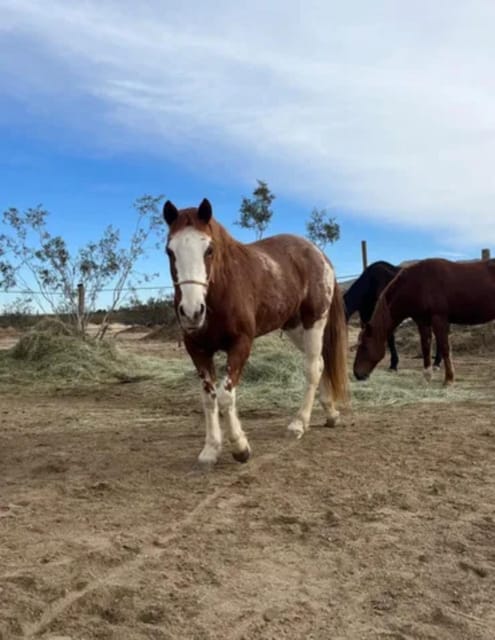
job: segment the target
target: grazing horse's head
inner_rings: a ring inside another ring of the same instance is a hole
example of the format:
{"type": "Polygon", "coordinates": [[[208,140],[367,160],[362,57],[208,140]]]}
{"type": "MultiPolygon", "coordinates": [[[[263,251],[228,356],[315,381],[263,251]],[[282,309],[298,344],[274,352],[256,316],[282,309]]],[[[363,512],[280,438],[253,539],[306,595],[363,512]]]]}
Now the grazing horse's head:
{"type": "Polygon", "coordinates": [[[209,201],[205,198],[198,208],[187,208],[179,211],[170,201],[166,202],[163,208],[163,216],[169,227],[169,233],[166,248],[169,257],[171,274],[175,289],[175,302],[176,312],[182,329],[186,332],[195,332],[204,326],[206,318],[206,297],[211,276],[213,252],[212,228],[210,222],[212,218],[212,209],[209,201]]]}
{"type": "Polygon", "coordinates": [[[359,380],[366,380],[378,363],[381,361],[385,354],[385,338],[378,333],[376,329],[371,324],[367,323],[361,331],[359,336],[358,347],[354,363],[354,375],[359,380]]]}

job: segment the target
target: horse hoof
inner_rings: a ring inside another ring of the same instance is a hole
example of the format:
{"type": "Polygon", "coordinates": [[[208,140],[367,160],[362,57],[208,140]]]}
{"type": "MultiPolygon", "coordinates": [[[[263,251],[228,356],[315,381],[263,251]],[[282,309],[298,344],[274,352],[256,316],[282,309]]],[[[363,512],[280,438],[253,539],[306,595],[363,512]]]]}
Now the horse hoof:
{"type": "Polygon", "coordinates": [[[287,434],[298,439],[302,437],[304,433],[304,425],[301,419],[294,419],[289,425],[287,429],[287,434]]]}
{"type": "Polygon", "coordinates": [[[243,451],[237,452],[232,452],[232,455],[235,460],[240,463],[246,463],[249,459],[251,455],[251,451],[250,447],[246,447],[243,451]]]}
{"type": "Polygon", "coordinates": [[[216,463],[220,454],[220,449],[217,449],[208,445],[206,445],[199,455],[197,462],[200,468],[207,469],[213,467],[216,463]]]}
{"type": "Polygon", "coordinates": [[[391,366],[389,369],[389,371],[393,373],[397,373],[398,372],[398,368],[395,366],[396,367],[391,366]]]}
{"type": "Polygon", "coordinates": [[[341,423],[341,419],[339,414],[336,415],[327,417],[325,424],[326,428],[334,428],[338,427],[341,423]]]}

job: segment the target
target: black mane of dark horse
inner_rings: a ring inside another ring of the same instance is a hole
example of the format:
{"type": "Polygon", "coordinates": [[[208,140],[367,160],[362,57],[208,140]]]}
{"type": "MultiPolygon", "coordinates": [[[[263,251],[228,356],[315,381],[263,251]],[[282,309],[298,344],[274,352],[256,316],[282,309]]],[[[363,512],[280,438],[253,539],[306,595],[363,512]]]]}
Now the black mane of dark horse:
{"type": "MultiPolygon", "coordinates": [[[[373,313],[376,304],[381,293],[399,272],[402,269],[385,261],[377,261],[368,266],[359,277],[344,294],[344,298],[347,322],[354,313],[358,312],[363,325],[369,322],[373,313]]],[[[395,342],[395,337],[393,333],[388,340],[388,345],[391,355],[390,370],[397,370],[399,360],[395,342]]],[[[438,367],[441,361],[441,356],[437,345],[434,363],[438,367]]]]}

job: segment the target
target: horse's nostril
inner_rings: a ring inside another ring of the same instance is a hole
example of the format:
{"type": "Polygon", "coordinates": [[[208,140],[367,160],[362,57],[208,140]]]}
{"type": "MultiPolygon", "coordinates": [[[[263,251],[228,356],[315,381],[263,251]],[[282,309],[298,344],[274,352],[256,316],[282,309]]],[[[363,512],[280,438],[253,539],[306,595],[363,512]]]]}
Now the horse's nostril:
{"type": "Polygon", "coordinates": [[[185,315],[185,313],[183,305],[181,305],[183,304],[179,305],[179,311],[180,315],[184,317],[185,315]]]}
{"type": "Polygon", "coordinates": [[[203,315],[205,311],[205,305],[202,303],[200,306],[200,315],[203,315]]]}

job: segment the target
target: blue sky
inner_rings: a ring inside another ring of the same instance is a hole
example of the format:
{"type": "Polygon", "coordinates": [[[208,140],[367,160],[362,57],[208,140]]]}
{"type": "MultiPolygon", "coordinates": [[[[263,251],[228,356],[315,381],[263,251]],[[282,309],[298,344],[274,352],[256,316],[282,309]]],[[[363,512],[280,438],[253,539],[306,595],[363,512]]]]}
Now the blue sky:
{"type": "MultiPolygon", "coordinates": [[[[360,239],[368,240],[369,260],[384,259],[394,262],[430,256],[477,257],[482,246],[495,245],[495,77],[493,73],[495,4],[489,0],[407,3],[355,0],[346,3],[309,1],[235,2],[122,1],[0,0],[0,139],[0,207],[26,207],[41,203],[51,212],[50,229],[65,236],[72,247],[99,236],[108,223],[119,227],[126,238],[134,221],[131,204],[142,193],[164,194],[179,206],[195,205],[205,196],[211,200],[217,218],[241,240],[251,240],[251,234],[233,225],[241,198],[253,190],[257,177],[266,180],[277,197],[270,232],[305,233],[305,221],[314,206],[328,208],[341,224],[341,240],[327,251],[341,277],[360,272],[360,239]]],[[[160,283],[169,283],[166,260],[156,253],[146,265],[162,273],[160,283]]]]}

